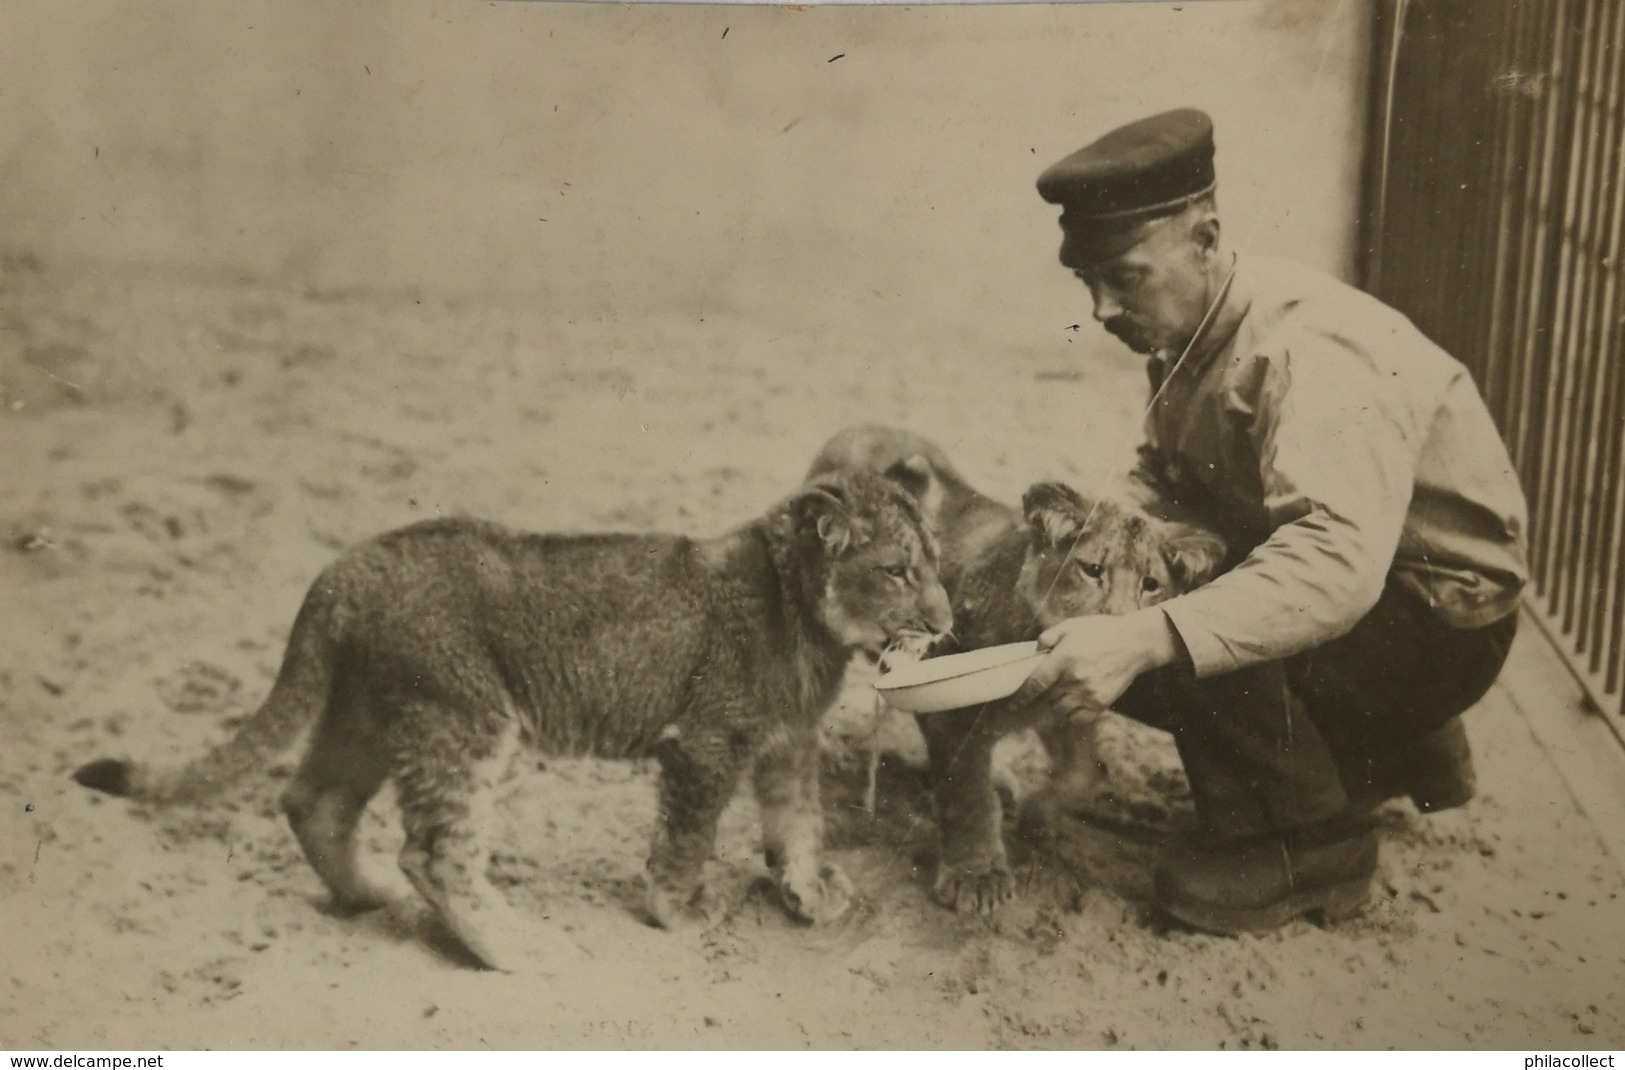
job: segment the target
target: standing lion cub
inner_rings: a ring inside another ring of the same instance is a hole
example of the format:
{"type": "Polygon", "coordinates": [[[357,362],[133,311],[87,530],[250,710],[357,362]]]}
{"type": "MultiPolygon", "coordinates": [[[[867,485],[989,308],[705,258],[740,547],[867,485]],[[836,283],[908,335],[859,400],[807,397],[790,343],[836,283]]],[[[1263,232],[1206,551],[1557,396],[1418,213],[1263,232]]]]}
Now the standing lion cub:
{"type": "Polygon", "coordinates": [[[358,868],[356,827],[367,801],[393,778],[406,833],[399,866],[460,942],[483,963],[502,970],[522,966],[528,942],[485,873],[494,784],[519,743],[549,752],[619,757],[653,753],[660,763],[660,809],[645,877],[651,919],[669,926],[693,906],[721,813],[746,770],[754,773],[766,860],[789,912],[814,923],[838,917],[849,905],[852,884],[823,858],[816,723],[834,699],[852,650],[878,651],[900,636],[947,633],[951,609],[937,574],[938,549],[913,498],[878,474],[853,472],[813,481],[757,521],[710,542],[665,535],[564,536],[520,533],[468,518],[429,521],[378,536],[345,552],[315,580],[298,614],[270,697],[232,739],[183,767],[169,771],[105,758],[78,769],[74,779],[94,789],[156,802],[198,801],[264,765],[310,721],[316,725],[308,753],[282,799],[303,851],[342,910],[381,906],[386,897],[358,868]]]}

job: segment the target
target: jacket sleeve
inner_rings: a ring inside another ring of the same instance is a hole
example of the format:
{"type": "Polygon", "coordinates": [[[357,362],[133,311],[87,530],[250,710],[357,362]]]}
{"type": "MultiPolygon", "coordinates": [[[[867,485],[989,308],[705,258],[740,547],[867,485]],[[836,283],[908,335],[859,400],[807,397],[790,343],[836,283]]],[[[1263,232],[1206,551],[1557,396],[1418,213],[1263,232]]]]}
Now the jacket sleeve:
{"type": "Polygon", "coordinates": [[[1199,590],[1165,603],[1162,607],[1182,640],[1198,676],[1209,676],[1283,658],[1323,644],[1349,631],[1379,599],[1399,543],[1413,487],[1418,444],[1399,397],[1365,355],[1325,338],[1312,338],[1292,352],[1267,359],[1258,373],[1259,390],[1239,408],[1252,408],[1250,426],[1271,534],[1232,570],[1199,590]]]}

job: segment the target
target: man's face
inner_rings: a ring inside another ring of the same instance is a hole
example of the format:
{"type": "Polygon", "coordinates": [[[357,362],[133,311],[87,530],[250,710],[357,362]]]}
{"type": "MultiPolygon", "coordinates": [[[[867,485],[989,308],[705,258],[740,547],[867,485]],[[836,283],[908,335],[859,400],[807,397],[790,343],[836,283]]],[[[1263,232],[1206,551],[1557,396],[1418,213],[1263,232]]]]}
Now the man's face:
{"type": "Polygon", "coordinates": [[[1178,351],[1189,341],[1206,312],[1209,299],[1209,246],[1197,239],[1192,215],[1185,213],[1146,224],[1144,237],[1128,250],[1110,259],[1076,266],[1073,273],[1088,286],[1094,302],[1093,316],[1113,335],[1137,352],[1178,351]]]}

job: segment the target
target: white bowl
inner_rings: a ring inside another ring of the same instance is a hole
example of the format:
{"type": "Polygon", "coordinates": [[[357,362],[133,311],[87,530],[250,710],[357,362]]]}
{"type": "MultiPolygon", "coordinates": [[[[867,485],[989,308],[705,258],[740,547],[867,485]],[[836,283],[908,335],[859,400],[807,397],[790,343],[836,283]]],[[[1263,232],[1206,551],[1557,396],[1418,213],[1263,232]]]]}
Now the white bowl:
{"type": "Polygon", "coordinates": [[[892,707],[908,713],[929,713],[969,707],[1007,697],[1017,691],[1030,674],[1048,654],[1037,653],[1037,643],[1031,641],[983,648],[958,654],[928,659],[896,669],[881,676],[873,686],[892,707]]]}

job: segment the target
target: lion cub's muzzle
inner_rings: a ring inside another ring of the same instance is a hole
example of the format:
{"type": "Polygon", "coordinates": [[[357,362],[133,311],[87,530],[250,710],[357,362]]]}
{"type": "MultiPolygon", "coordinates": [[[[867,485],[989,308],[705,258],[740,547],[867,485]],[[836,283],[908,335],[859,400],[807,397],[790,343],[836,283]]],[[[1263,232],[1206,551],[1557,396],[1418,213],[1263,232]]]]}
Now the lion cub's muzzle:
{"type": "Polygon", "coordinates": [[[951,634],[953,617],[950,603],[946,592],[939,583],[932,583],[921,591],[917,604],[918,616],[902,628],[893,632],[887,644],[887,649],[917,651],[920,656],[934,643],[951,634]]]}
{"type": "Polygon", "coordinates": [[[952,630],[953,616],[948,595],[940,583],[934,583],[921,593],[920,604],[921,626],[918,630],[931,633],[933,639],[947,635],[952,630]]]}
{"type": "Polygon", "coordinates": [[[952,634],[949,629],[935,630],[917,626],[910,626],[892,631],[884,637],[883,642],[877,645],[863,647],[862,652],[871,663],[878,664],[884,669],[921,660],[938,643],[952,634]]]}
{"type": "Polygon", "coordinates": [[[898,626],[887,628],[884,641],[879,649],[867,649],[865,653],[884,668],[921,659],[935,643],[951,635],[952,613],[946,593],[939,584],[934,584],[931,589],[923,590],[917,605],[917,615],[898,626]]]}

